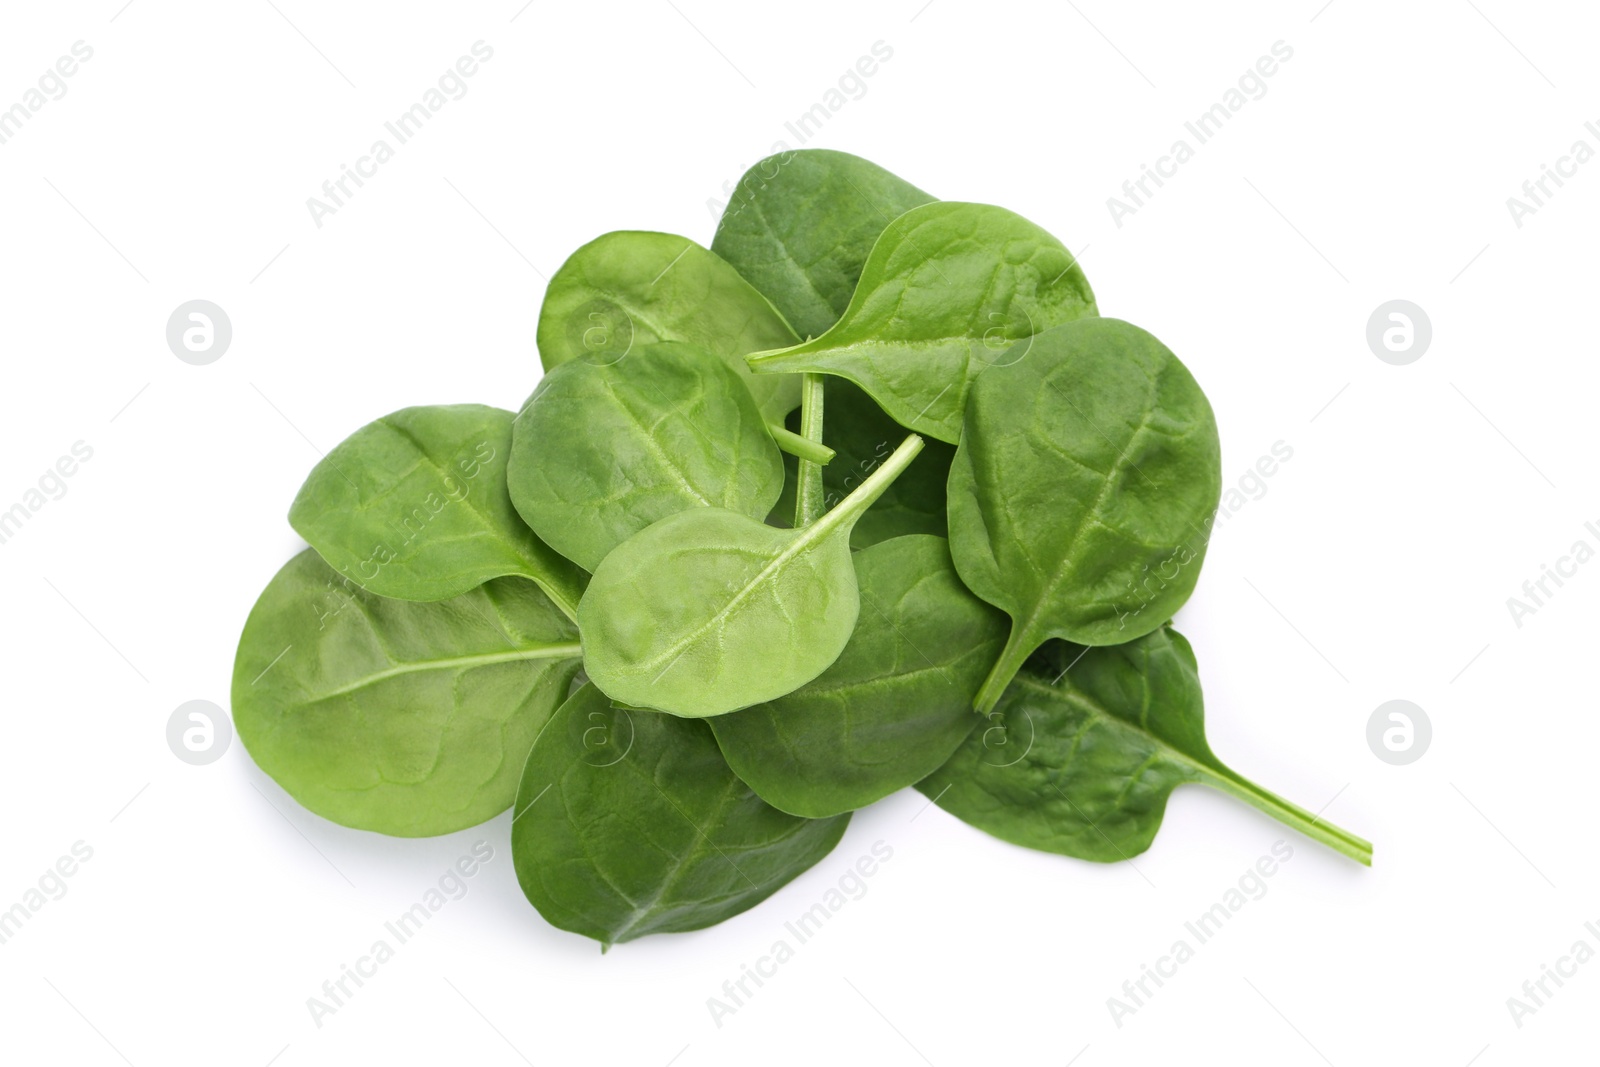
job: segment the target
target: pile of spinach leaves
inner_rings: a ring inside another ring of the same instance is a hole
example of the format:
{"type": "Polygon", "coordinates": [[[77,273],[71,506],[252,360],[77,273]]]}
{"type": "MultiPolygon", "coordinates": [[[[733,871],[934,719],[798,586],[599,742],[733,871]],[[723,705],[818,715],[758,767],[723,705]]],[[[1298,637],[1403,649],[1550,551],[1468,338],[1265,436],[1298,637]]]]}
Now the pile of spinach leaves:
{"type": "Polygon", "coordinates": [[[405,408],[357,430],[313,468],[288,516],[310,546],[276,574],[249,615],[237,653],[232,698],[237,731],[258,765],[309,810],[343,825],[406,837],[451,833],[510,809],[515,872],[527,897],[551,924],[611,944],[655,932],[701,929],[752,907],[829,853],[855,810],[912,785],[957,817],[1006,841],[1092,861],[1120,861],[1149,848],[1176,785],[1204,782],[1367,864],[1372,846],[1228,770],[1206,744],[1196,657],[1169,621],[1195,588],[1221,486],[1214,413],[1188,369],[1148,331],[1099,314],[1089,283],[1067,247],[1033,222],[995,206],[939,201],[862,158],[808,149],[762,160],[741,182],[709,248],[665,233],[610,232],[578,250],[550,281],[536,332],[544,374],[519,412],[472,405],[405,408]]]}

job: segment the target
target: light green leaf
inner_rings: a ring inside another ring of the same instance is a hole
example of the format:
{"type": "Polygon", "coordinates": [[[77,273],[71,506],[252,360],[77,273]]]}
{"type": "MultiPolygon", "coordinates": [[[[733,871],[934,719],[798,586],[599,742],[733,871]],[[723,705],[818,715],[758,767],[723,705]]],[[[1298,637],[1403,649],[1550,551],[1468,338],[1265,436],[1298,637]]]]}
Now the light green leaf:
{"type": "Polygon", "coordinates": [[[509,466],[509,494],[521,516],[548,545],[592,572],[613,548],[657,520],[690,507],[717,507],[759,518],[765,516],[782,491],[783,461],[751,396],[736,373],[712,353],[693,345],[663,343],[638,346],[614,363],[568,362],[546,373],[515,423],[509,466]]]}
{"type": "Polygon", "coordinates": [[[782,696],[821,674],[842,651],[856,623],[859,599],[849,548],[850,531],[859,517],[920,451],[922,440],[912,435],[847,500],[802,531],[777,529],[747,516],[715,508],[695,508],[664,518],[620,545],[601,563],[578,609],[586,669],[591,680],[616,701],[692,717],[717,715],[782,696]]]}
{"type": "Polygon", "coordinates": [[[405,408],[363,427],[333,449],[313,469],[290,508],[290,523],[340,574],[378,595],[407,600],[436,601],[459,595],[495,577],[519,575],[533,580],[571,617],[588,576],[541,541],[518,517],[506,489],[506,469],[512,441],[513,413],[477,404],[405,408]]]}
{"type": "Polygon", "coordinates": [[[617,231],[600,236],[574,253],[549,281],[539,319],[536,342],[546,371],[579,358],[598,363],[615,362],[638,346],[661,341],[683,341],[706,348],[725,359],[743,376],[766,420],[781,426],[785,414],[799,404],[799,376],[779,376],[769,381],[749,374],[742,357],[754,351],[794,344],[799,339],[770,302],[718,256],[686,238],[669,234],[639,231],[617,231]]]}
{"type": "Polygon", "coordinates": [[[260,767],[309,810],[340,824],[400,836],[441,835],[482,822],[509,807],[531,742],[565,695],[580,666],[577,630],[534,585],[519,578],[499,578],[443,602],[417,603],[378,597],[362,590],[307,550],[288,562],[267,586],[247,620],[236,655],[232,693],[232,715],[241,740],[260,767]]]}

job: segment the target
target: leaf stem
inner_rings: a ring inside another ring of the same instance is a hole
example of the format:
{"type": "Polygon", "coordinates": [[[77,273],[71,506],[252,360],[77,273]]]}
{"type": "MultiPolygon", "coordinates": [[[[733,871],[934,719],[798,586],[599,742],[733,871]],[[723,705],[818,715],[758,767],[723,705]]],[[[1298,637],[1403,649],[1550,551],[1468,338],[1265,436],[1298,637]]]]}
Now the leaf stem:
{"type": "Polygon", "coordinates": [[[813,338],[796,345],[783,348],[760,351],[748,354],[744,357],[748,368],[755,373],[777,373],[792,372],[800,368],[785,367],[784,363],[797,357],[803,360],[805,355],[799,351],[807,348],[815,339],[813,338]]]}
{"type": "Polygon", "coordinates": [[[974,700],[974,708],[979,712],[986,714],[993,710],[1006,689],[1034,649],[1027,644],[1022,625],[1014,621],[1005,646],[979,690],[974,700]]]}
{"type": "Polygon", "coordinates": [[[1309,837],[1366,866],[1371,867],[1373,846],[1369,841],[1324,820],[1317,815],[1239,776],[1220,764],[1217,769],[1204,768],[1202,781],[1239,799],[1309,837]]]}
{"type": "Polygon", "coordinates": [[[839,504],[808,527],[804,539],[816,542],[840,526],[848,531],[860,517],[882,494],[905,469],[924,447],[924,439],[912,433],[896,448],[894,452],[839,504]]]}
{"type": "Polygon", "coordinates": [[[813,441],[782,426],[775,423],[768,423],[767,427],[771,436],[781,451],[816,464],[825,465],[834,458],[835,452],[817,441],[813,441]]]}
{"type": "MultiPolygon", "coordinates": [[[[802,457],[799,461],[794,528],[803,528],[820,518],[826,509],[822,465],[802,457]]],[[[824,394],[823,375],[816,373],[804,373],[802,377],[802,398],[800,434],[808,441],[820,445],[823,438],[824,410],[824,394]]]]}

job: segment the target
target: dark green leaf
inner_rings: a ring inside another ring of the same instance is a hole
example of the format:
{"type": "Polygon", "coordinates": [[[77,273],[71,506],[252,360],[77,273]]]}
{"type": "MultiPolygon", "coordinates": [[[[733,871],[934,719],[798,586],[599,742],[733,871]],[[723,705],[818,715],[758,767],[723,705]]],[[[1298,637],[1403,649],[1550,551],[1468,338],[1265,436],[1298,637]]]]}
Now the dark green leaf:
{"type": "Polygon", "coordinates": [[[1153,335],[1119,320],[1090,318],[1055,328],[1024,342],[1005,365],[997,365],[978,378],[971,392],[963,436],[948,482],[951,551],[959,574],[976,594],[1010,614],[1015,623],[1007,646],[980,693],[978,708],[988,711],[1029,654],[1051,636],[1094,646],[1128,641],[1163,625],[1188,598],[1197,581],[1221,487],[1220,450],[1212,409],[1188,370],[1153,335]]]}
{"type": "Polygon", "coordinates": [[[702,929],[751,908],[823,858],[839,842],[849,819],[802,820],[767,805],[729,770],[706,724],[651,712],[616,709],[594,685],[584,685],[557,712],[533,748],[524,769],[512,825],[513,864],[525,895],[551,924],[610,945],[651,934],[702,929]]]}
{"type": "Polygon", "coordinates": [[[1165,627],[1129,643],[1107,647],[1062,646],[1058,659],[1067,665],[1057,677],[1026,672],[1018,676],[984,727],[971,734],[952,759],[917,786],[943,809],[1001,839],[1032,848],[1104,863],[1126,859],[1147,849],[1160,826],[1169,795],[1179,784],[1196,783],[1218,788],[1344,854],[1370,866],[1372,845],[1240,777],[1214,757],[1205,739],[1202,696],[1194,655],[1186,639],[1165,627]]]}
{"type": "Polygon", "coordinates": [[[885,228],[899,215],[934,198],[873,163],[846,153],[822,149],[791,150],[762,160],[744,174],[720,221],[711,248],[770,299],[801,337],[816,337],[826,332],[846,309],[871,248],[885,228]]]}

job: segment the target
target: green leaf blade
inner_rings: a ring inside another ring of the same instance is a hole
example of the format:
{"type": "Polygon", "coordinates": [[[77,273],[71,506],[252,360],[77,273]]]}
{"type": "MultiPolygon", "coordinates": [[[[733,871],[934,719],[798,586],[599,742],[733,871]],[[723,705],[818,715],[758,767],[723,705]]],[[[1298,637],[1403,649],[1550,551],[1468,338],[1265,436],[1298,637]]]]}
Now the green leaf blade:
{"type": "Polygon", "coordinates": [[[818,337],[835,324],[849,303],[873,244],[894,218],[935,198],[877,165],[851,154],[823,149],[797,149],[769,157],[755,164],[742,178],[720,221],[711,248],[772,301],[801,337],[818,337]]]}
{"type": "Polygon", "coordinates": [[[846,537],[824,538],[796,549],[794,536],[722,509],[700,508],[667,517],[621,545],[603,563],[578,609],[587,669],[594,682],[616,700],[682,715],[718,715],[783,694],[816,676],[838,655],[855,624],[859,605],[846,537]]]}
{"type": "Polygon", "coordinates": [[[621,544],[601,563],[578,609],[587,671],[593,682],[616,701],[692,717],[718,715],[779,697],[818,676],[846,645],[859,613],[859,595],[848,542],[856,521],[921,451],[922,440],[912,435],[845,501],[803,530],[779,530],[747,516],[715,508],[694,508],[662,519],[621,544]]]}
{"type": "Polygon", "coordinates": [[[637,346],[665,341],[683,341],[708,349],[727,361],[746,383],[767,421],[781,425],[785,414],[799,404],[799,380],[796,375],[765,380],[750,374],[742,358],[750,352],[795,344],[800,338],[767,299],[718,256],[685,237],[644,231],[617,231],[601,236],[573,253],[550,280],[540,314],[536,342],[546,371],[580,358],[599,363],[616,362],[637,346]]]}
{"type": "Polygon", "coordinates": [[[525,895],[552,925],[598,940],[606,947],[654,933],[684,932],[708,927],[753,907],[830,853],[843,834],[849,816],[826,820],[800,820],[767,805],[732,774],[705,724],[656,713],[615,709],[594,685],[585,685],[562,706],[534,746],[524,769],[512,827],[513,862],[525,895]]]}
{"type": "Polygon", "coordinates": [[[947,764],[916,787],[948,812],[996,837],[1022,846],[1098,862],[1126,860],[1148,849],[1161,824],[1169,796],[1178,785],[1200,783],[1224,790],[1297,830],[1369,866],[1372,845],[1243,779],[1216,759],[1205,738],[1203,699],[1192,650],[1182,635],[1164,627],[1127,644],[1104,647],[1061,646],[1053,659],[1064,666],[1055,677],[1032,668],[1019,675],[983,728],[975,731],[947,764]]]}
{"type": "Polygon", "coordinates": [[[949,443],[959,442],[968,387],[1015,342],[1066,322],[1097,314],[1093,294],[1075,258],[1058,240],[1033,223],[1000,207],[956,202],[937,202],[916,207],[894,220],[871,249],[856,290],[839,321],[823,335],[787,349],[753,354],[747,361],[756,372],[821,372],[845,377],[863,388],[901,425],[949,443]]]}
{"type": "Polygon", "coordinates": [[[981,719],[971,713],[971,698],[1006,634],[1005,616],[969,593],[956,576],[944,539],[914,534],[881,542],[854,555],[863,608],[860,623],[839,658],[811,683],[773,701],[709,720],[718,742],[735,773],[775,807],[802,817],[821,818],[864,807],[927,776],[946,762],[981,719]]]}
{"type": "Polygon", "coordinates": [[[340,574],[379,595],[414,601],[437,601],[460,595],[494,578],[516,574],[533,580],[571,616],[588,577],[538,538],[518,517],[506,489],[506,469],[512,441],[513,413],[479,404],[405,408],[366,425],[333,449],[311,472],[290,509],[290,523],[340,574]]]}
{"type": "Polygon", "coordinates": [[[515,793],[521,763],[542,725],[563,699],[580,665],[577,630],[534,585],[517,578],[501,578],[441,602],[415,603],[378,597],[361,590],[329,568],[312,550],[293,558],[267,586],[244,627],[235,663],[232,696],[234,721],[241,740],[259,766],[307,809],[342,825],[400,836],[433,836],[476,825],[506,809],[515,793]]]}
{"type": "Polygon", "coordinates": [[[992,368],[975,383],[948,485],[951,546],[957,569],[972,591],[1013,616],[1014,633],[979,696],[978,709],[989,711],[1028,655],[1051,636],[1094,646],[1124,642],[1154,630],[1172,617],[1194,590],[1221,490],[1220,449],[1212,410],[1191,374],[1164,345],[1143,330],[1117,320],[1092,318],[1055,328],[1022,344],[1010,363],[992,368]]]}
{"type": "Polygon", "coordinates": [[[576,360],[547,373],[516,421],[508,472],[510,498],[523,519],[553,548],[591,572],[619,544],[657,520],[690,507],[717,507],[758,518],[766,515],[782,492],[783,460],[754,401],[734,371],[706,350],[683,343],[641,345],[611,364],[576,360]]]}

